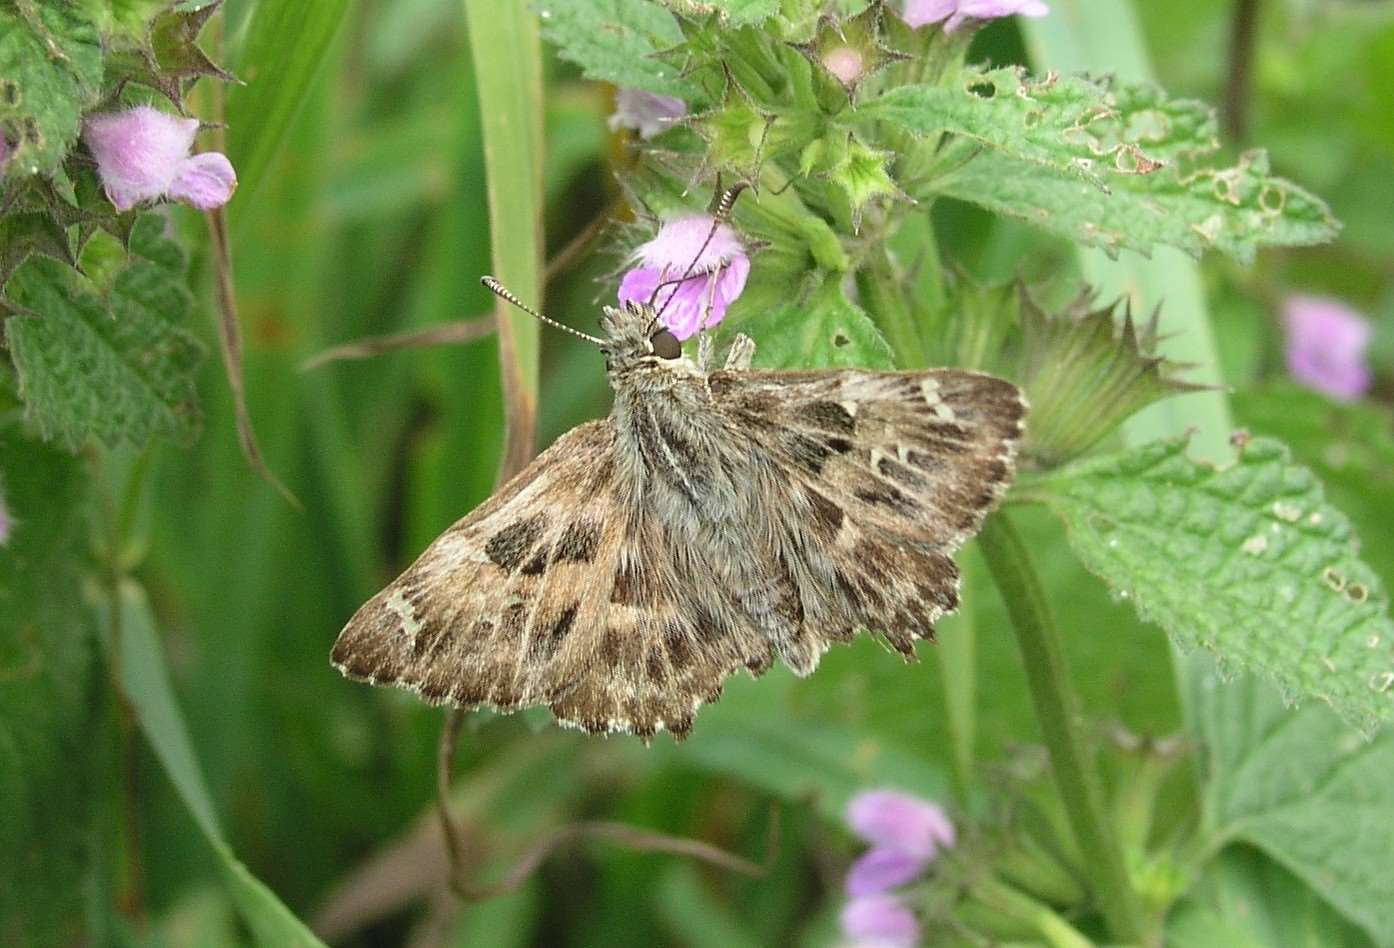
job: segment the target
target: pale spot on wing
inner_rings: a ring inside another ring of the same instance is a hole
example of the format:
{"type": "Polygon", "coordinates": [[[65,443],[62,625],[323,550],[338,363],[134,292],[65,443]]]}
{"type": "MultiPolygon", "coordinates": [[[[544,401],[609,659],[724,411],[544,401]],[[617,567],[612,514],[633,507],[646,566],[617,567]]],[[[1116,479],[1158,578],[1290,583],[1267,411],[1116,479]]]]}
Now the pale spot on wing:
{"type": "Polygon", "coordinates": [[[858,408],[858,403],[853,400],[845,400],[838,403],[849,415],[855,418],[858,408]]]}
{"type": "Polygon", "coordinates": [[[390,596],[384,602],[384,606],[401,620],[401,629],[404,636],[411,642],[415,642],[422,628],[416,616],[414,606],[406,597],[401,588],[394,588],[390,596]]]}

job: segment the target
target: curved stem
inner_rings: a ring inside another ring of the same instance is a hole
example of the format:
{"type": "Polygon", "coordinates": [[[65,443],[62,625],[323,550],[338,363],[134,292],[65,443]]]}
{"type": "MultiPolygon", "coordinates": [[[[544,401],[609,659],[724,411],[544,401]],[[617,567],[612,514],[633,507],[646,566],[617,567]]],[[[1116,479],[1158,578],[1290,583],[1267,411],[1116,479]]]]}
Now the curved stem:
{"type": "Polygon", "coordinates": [[[1000,512],[988,518],[979,536],[980,546],[1005,603],[1020,647],[1036,711],[1051,759],[1055,781],[1077,841],[1091,887],[1115,940],[1135,944],[1142,940],[1137,899],[1127,874],[1121,844],[1104,810],[1099,782],[1078,725],[1078,701],[1068,677],[1058,633],[1042,586],[1026,548],[1007,516],[1000,512]]]}

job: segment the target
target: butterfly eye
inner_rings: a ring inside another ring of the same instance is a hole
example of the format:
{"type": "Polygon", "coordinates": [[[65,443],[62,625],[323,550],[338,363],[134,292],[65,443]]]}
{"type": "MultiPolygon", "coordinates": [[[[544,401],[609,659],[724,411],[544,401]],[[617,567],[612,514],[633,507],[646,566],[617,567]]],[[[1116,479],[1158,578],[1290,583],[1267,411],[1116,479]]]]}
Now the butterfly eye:
{"type": "Polygon", "coordinates": [[[666,329],[661,329],[649,338],[653,355],[666,360],[676,359],[680,357],[682,353],[681,345],[675,335],[666,329]]]}

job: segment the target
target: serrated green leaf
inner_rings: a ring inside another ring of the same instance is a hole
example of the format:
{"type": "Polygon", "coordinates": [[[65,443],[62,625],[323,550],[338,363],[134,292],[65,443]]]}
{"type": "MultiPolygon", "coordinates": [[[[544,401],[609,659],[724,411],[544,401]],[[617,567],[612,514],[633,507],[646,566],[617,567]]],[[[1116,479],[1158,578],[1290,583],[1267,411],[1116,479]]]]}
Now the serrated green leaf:
{"type": "Polygon", "coordinates": [[[1386,728],[1369,740],[1322,706],[1287,707],[1273,689],[1249,676],[1225,684],[1215,674],[1190,678],[1192,700],[1206,753],[1205,828],[1211,847],[1234,841],[1252,844],[1297,876],[1339,911],[1362,926],[1379,945],[1394,945],[1394,876],[1389,870],[1394,844],[1394,785],[1387,779],[1394,770],[1394,732],[1386,728]]]}
{"type": "Polygon", "coordinates": [[[287,909],[283,903],[238,860],[223,837],[187,728],[174,695],[162,649],[146,599],[139,589],[128,582],[120,591],[119,612],[111,618],[118,638],[119,658],[112,663],[119,670],[121,686],[146,737],[180,797],[212,849],[232,901],[253,935],[254,943],[263,946],[299,946],[323,948],[323,944],[287,909]]]}
{"type": "Polygon", "coordinates": [[[81,117],[98,99],[102,74],[102,51],[97,28],[79,8],[59,1],[32,5],[32,21],[18,13],[0,9],[0,132],[13,148],[9,159],[0,171],[8,179],[55,171],[79,136],[81,117]]]}
{"type": "Polygon", "coordinates": [[[11,945],[68,945],[84,943],[81,921],[89,872],[97,853],[92,836],[100,736],[101,687],[96,658],[94,622],[80,595],[83,560],[88,546],[83,466],[78,459],[24,436],[13,418],[0,429],[0,496],[13,524],[7,541],[0,548],[0,943],[11,945]]]}
{"type": "Polygon", "coordinates": [[[586,76],[595,80],[690,100],[696,90],[680,76],[680,70],[656,57],[655,53],[682,43],[683,36],[671,14],[649,0],[537,0],[544,38],[557,47],[558,55],[580,66],[586,76]]]}
{"type": "Polygon", "coordinates": [[[30,256],[38,254],[71,265],[75,264],[67,234],[62,227],[47,212],[11,211],[0,216],[0,290],[11,276],[30,256]]]}
{"type": "Polygon", "coordinates": [[[1298,877],[1260,851],[1247,847],[1232,847],[1209,865],[1200,881],[1193,886],[1186,899],[1167,919],[1167,944],[1173,948],[1360,948],[1372,944],[1361,931],[1338,913],[1298,877]]]}
{"type": "Polygon", "coordinates": [[[1263,246],[1308,246],[1331,240],[1338,227],[1324,202],[1293,183],[1270,175],[1267,155],[1259,150],[1245,153],[1234,167],[1220,170],[1204,169],[1182,175],[1174,166],[1149,175],[1111,175],[1106,179],[1112,193],[1104,193],[1093,184],[988,150],[933,183],[939,192],[1024,221],[1075,241],[1113,253],[1126,248],[1149,254],[1156,245],[1171,245],[1196,256],[1215,248],[1248,263],[1263,246]]]}
{"type": "Polygon", "coordinates": [[[10,297],[29,312],[11,318],[6,325],[7,338],[19,373],[21,393],[29,416],[48,437],[57,437],[74,449],[92,436],[112,445],[125,441],[139,446],[158,436],[186,443],[198,434],[201,423],[193,372],[204,352],[200,343],[184,326],[191,302],[184,282],[182,253],[161,235],[160,219],[149,215],[139,221],[131,240],[131,258],[115,277],[107,300],[97,296],[72,270],[44,259],[33,259],[17,272],[9,285],[10,297]]]}
{"type": "Polygon", "coordinates": [[[679,13],[689,15],[708,15],[712,13],[718,13],[725,22],[738,25],[752,25],[761,23],[780,11],[780,0],[659,0],[665,5],[679,13]]]}
{"type": "Polygon", "coordinates": [[[1042,499],[1067,522],[1071,544],[1085,566],[1183,646],[1203,646],[1232,668],[1255,671],[1273,680],[1289,695],[1320,698],[1358,726],[1369,728],[1394,713],[1394,627],[1381,581],[1357,556],[1357,542],[1347,518],[1327,503],[1318,480],[1278,442],[1256,438],[1244,448],[1235,464],[1222,469],[1187,458],[1185,439],[1162,441],[1067,469],[1040,486],[1042,499]]]}
{"type": "Polygon", "coordinates": [[[1098,185],[1108,172],[1135,173],[1151,169],[1171,154],[1187,148],[1207,152],[1216,148],[1213,131],[1195,138],[1204,121],[1197,119],[1195,102],[1171,102],[1164,97],[1127,89],[1120,97],[1109,80],[1053,76],[1034,80],[1018,69],[1006,68],[987,71],[965,70],[952,86],[930,85],[902,86],[861,104],[855,114],[859,120],[888,122],[922,136],[947,132],[979,142],[1023,162],[1040,165],[1098,185]],[[1137,114],[1122,111],[1126,106],[1138,108],[1137,114]]]}
{"type": "Polygon", "coordinates": [[[742,318],[729,316],[723,328],[728,332],[741,331],[756,341],[754,365],[763,368],[894,368],[893,358],[889,345],[869,316],[845,298],[836,278],[826,281],[806,302],[797,302],[742,318]]]}
{"type": "Polygon", "coordinates": [[[90,17],[109,40],[137,44],[142,44],[148,37],[152,20],[173,5],[174,0],[81,0],[79,5],[86,9],[90,17]]]}

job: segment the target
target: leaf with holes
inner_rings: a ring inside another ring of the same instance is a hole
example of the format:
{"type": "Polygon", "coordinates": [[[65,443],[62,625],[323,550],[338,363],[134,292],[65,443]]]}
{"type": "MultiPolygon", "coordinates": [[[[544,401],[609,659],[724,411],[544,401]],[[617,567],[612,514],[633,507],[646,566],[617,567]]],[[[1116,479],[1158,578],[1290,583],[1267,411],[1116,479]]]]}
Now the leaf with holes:
{"type": "Polygon", "coordinates": [[[797,302],[760,312],[741,320],[738,313],[728,317],[722,329],[742,332],[752,337],[757,345],[754,364],[761,368],[784,369],[831,368],[894,368],[890,347],[873,321],[863,310],[848,301],[835,278],[824,283],[807,302],[797,302]]]}
{"type": "Polygon", "coordinates": [[[858,120],[890,123],[923,137],[947,132],[986,146],[1020,161],[1044,166],[1103,187],[1105,177],[1150,174],[1173,156],[1190,151],[1213,151],[1217,145],[1212,117],[1203,106],[1184,100],[1170,101],[1150,87],[1117,87],[1109,80],[1051,76],[1037,81],[1015,67],[987,71],[965,70],[953,86],[925,85],[902,86],[861,104],[855,113],[858,120]]]}
{"type": "Polygon", "coordinates": [[[102,51],[97,28],[77,4],[50,2],[16,5],[24,14],[0,7],[0,131],[12,150],[3,167],[3,177],[12,178],[54,172],[78,138],[82,114],[97,102],[102,76],[102,51]]]}
{"type": "Polygon", "coordinates": [[[679,76],[680,70],[658,58],[656,53],[682,43],[683,36],[671,14],[647,0],[546,0],[539,5],[543,36],[558,48],[558,55],[577,64],[588,78],[655,93],[690,99],[695,90],[679,76]]]}
{"type": "Polygon", "coordinates": [[[939,193],[973,203],[1000,214],[1015,217],[1075,241],[1113,253],[1126,248],[1149,254],[1155,245],[1171,245],[1195,256],[1215,248],[1247,263],[1264,246],[1307,246],[1330,241],[1339,228],[1325,203],[1299,186],[1270,174],[1267,155],[1259,150],[1244,153],[1236,165],[1226,169],[1204,168],[1184,173],[1174,166],[1144,177],[1116,175],[1107,178],[1111,193],[1104,193],[1090,183],[991,151],[976,156],[933,184],[939,193]]]}
{"type": "Polygon", "coordinates": [[[1186,457],[1186,439],[1166,440],[1060,470],[1038,485],[1036,494],[1066,522],[1071,545],[1087,567],[1184,647],[1203,646],[1230,667],[1255,671],[1275,681],[1287,695],[1321,698],[1354,724],[1368,729],[1394,712],[1394,630],[1381,581],[1357,556],[1357,542],[1347,518],[1327,503],[1318,480],[1279,442],[1257,438],[1243,447],[1236,462],[1222,470],[1186,457]]]}
{"type": "Polygon", "coordinates": [[[28,415],[47,437],[57,437],[73,449],[92,436],[114,445],[124,440],[139,446],[158,436],[187,443],[199,432],[201,421],[193,372],[203,355],[202,345],[184,326],[191,303],[184,282],[182,253],[161,235],[161,220],[149,215],[138,222],[131,238],[130,258],[114,277],[107,300],[99,296],[81,276],[52,260],[33,258],[16,273],[8,287],[10,298],[27,312],[9,319],[6,329],[28,415]]]}
{"type": "Polygon", "coordinates": [[[718,13],[725,23],[740,25],[749,25],[758,24],[770,18],[780,11],[780,0],[659,0],[677,13],[692,15],[708,15],[712,13],[718,13]]]}

